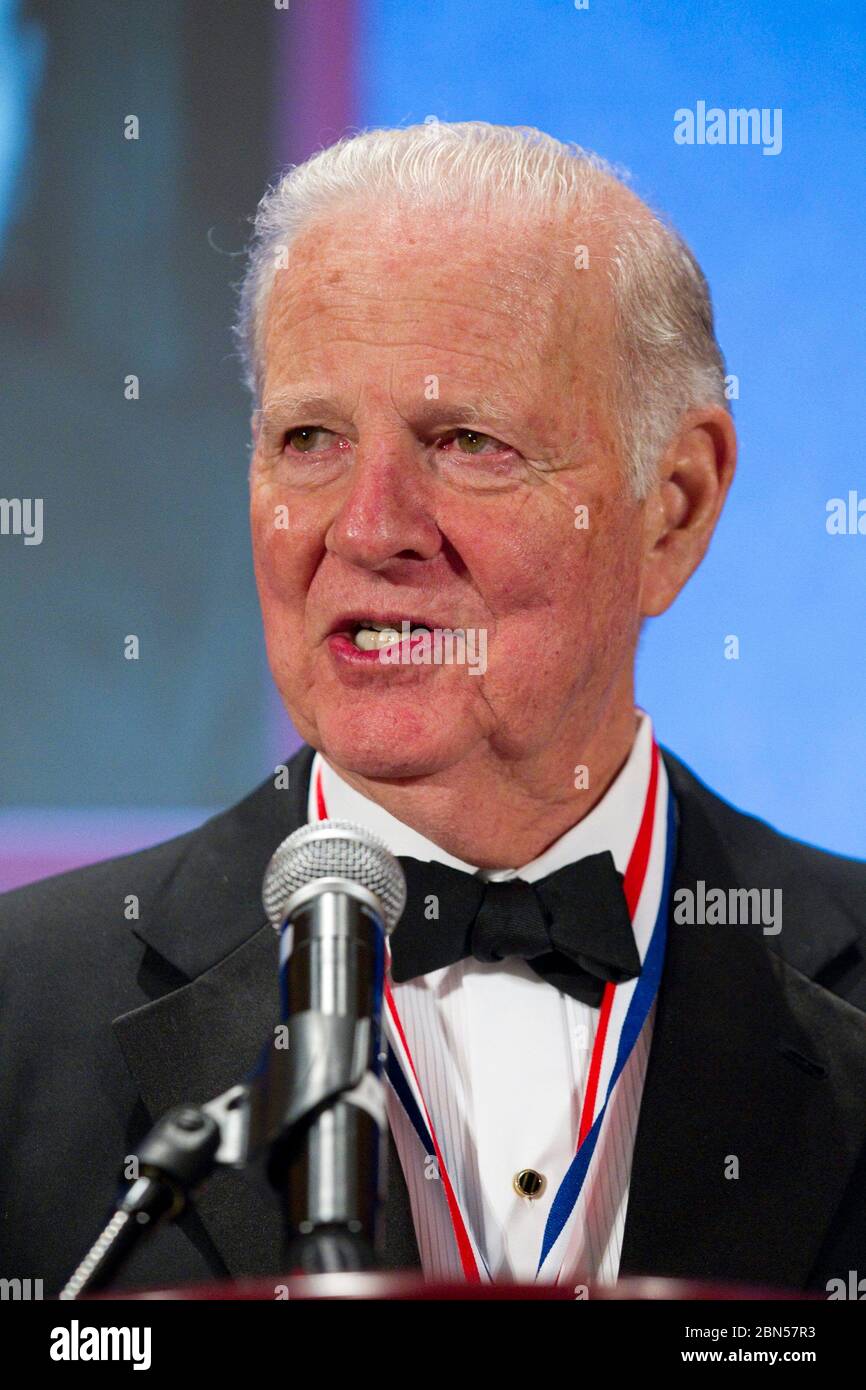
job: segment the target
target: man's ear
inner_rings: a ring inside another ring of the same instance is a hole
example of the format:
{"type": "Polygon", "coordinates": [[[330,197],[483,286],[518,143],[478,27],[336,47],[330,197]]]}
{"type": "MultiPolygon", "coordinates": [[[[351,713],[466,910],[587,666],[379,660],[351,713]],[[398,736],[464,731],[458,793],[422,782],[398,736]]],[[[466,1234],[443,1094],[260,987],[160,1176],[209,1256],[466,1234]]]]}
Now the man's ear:
{"type": "Polygon", "coordinates": [[[716,525],[734,475],[737,449],[735,428],[729,412],[719,405],[688,412],[662,459],[656,484],[645,504],[644,566],[641,593],[641,616],[655,616],[667,610],[703,558],[716,525]]]}
{"type": "Polygon", "coordinates": [[[252,439],[253,449],[257,446],[261,420],[261,413],[259,409],[255,408],[250,417],[250,426],[252,439]]]}

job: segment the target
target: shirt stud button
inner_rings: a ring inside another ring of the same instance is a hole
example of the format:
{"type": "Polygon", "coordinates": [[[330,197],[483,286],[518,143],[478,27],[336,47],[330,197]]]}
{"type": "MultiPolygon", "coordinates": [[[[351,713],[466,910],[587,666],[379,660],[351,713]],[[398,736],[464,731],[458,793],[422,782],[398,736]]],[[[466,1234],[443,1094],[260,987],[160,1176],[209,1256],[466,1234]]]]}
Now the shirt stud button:
{"type": "Polygon", "coordinates": [[[547,1180],[543,1175],[532,1169],[527,1168],[516,1173],[513,1180],[513,1187],[518,1195],[531,1201],[541,1196],[546,1188],[547,1180]]]}

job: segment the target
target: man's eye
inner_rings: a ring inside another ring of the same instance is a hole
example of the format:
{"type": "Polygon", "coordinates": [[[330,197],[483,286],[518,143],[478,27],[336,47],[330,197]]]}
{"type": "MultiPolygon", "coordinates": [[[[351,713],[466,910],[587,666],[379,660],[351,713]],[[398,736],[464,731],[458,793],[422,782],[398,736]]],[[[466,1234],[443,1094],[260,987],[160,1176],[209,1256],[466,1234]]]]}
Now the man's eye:
{"type": "Polygon", "coordinates": [[[287,432],[285,438],[285,446],[295,452],[304,453],[313,452],[318,448],[327,447],[329,440],[333,437],[332,432],[321,427],[309,426],[293,428],[287,432]]]}
{"type": "Polygon", "coordinates": [[[491,436],[472,430],[458,430],[451,434],[444,442],[445,446],[453,445],[459,452],[470,455],[476,455],[484,453],[493,453],[505,450],[509,447],[491,436]]]}

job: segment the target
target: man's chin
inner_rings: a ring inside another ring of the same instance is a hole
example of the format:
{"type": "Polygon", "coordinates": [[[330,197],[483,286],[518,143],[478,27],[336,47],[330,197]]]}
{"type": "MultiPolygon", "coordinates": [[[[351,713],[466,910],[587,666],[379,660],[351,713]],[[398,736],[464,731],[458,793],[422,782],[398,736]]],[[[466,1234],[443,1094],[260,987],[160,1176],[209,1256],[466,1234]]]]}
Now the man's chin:
{"type": "Polygon", "coordinates": [[[441,724],[437,727],[416,711],[403,711],[400,718],[328,717],[319,710],[317,746],[328,760],[339,770],[372,780],[394,780],[432,776],[460,759],[457,732],[441,724]]]}

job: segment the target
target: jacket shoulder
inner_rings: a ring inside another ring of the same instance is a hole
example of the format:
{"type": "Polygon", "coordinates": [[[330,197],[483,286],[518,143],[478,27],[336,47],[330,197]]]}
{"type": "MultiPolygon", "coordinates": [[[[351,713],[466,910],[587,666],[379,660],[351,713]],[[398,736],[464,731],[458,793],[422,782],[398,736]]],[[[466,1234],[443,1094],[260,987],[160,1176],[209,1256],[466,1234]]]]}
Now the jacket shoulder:
{"type": "Polygon", "coordinates": [[[712,791],[676,757],[665,749],[664,756],[679,815],[677,866],[681,883],[690,885],[703,878],[707,887],[769,890],[779,894],[780,924],[776,933],[764,936],[765,944],[803,974],[861,1009],[866,1009],[866,862],[837,854],[787,836],[759,818],[739,810],[712,791]]]}
{"type": "Polygon", "coordinates": [[[665,748],[663,752],[670,781],[678,801],[692,815],[700,815],[722,840],[728,850],[738,858],[760,867],[778,866],[783,869],[818,877],[842,891],[852,889],[857,893],[861,915],[866,913],[866,861],[833,852],[786,835],[761,818],[737,808],[707,786],[693,770],[665,748]]]}
{"type": "Polygon", "coordinates": [[[251,892],[258,893],[263,866],[306,802],[306,780],[314,752],[305,746],[290,761],[288,787],[279,791],[270,777],[236,805],[210,818],[199,827],[152,847],[79,868],[0,894],[0,959],[67,963],[72,945],[89,959],[106,961],[117,949],[135,950],[131,929],[138,916],[159,910],[183,879],[191,911],[195,911],[194,886],[214,885],[223,892],[228,911],[237,899],[247,901],[251,892]]]}

